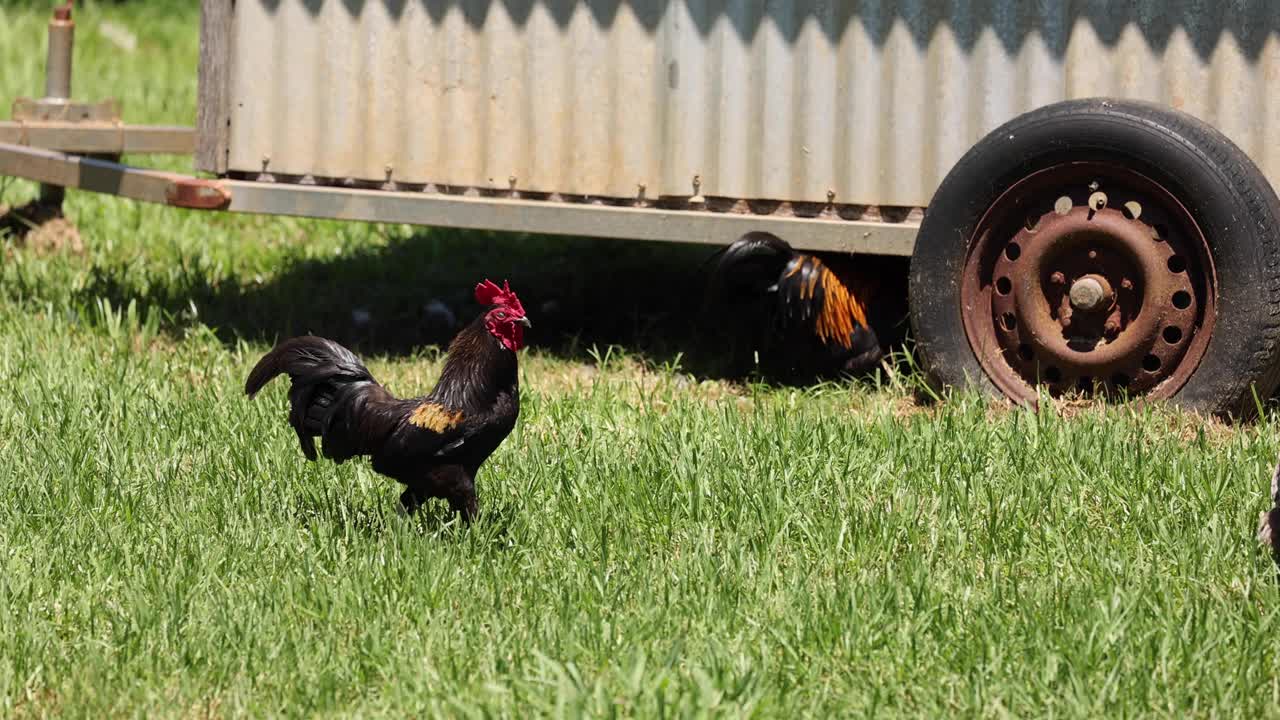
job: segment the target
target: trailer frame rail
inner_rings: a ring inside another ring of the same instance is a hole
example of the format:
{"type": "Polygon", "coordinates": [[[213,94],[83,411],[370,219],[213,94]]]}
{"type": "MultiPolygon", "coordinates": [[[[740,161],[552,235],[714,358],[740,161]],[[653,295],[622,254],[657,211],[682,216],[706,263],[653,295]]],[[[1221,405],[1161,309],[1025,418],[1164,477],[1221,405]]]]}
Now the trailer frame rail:
{"type": "Polygon", "coordinates": [[[474,197],[434,192],[406,192],[231,179],[206,179],[188,175],[147,169],[41,148],[0,142],[0,175],[19,177],[50,185],[109,194],[140,201],[193,209],[497,231],[726,245],[750,230],[772,232],[800,249],[910,256],[919,223],[909,220],[897,223],[627,207],[499,197],[474,197]]]}

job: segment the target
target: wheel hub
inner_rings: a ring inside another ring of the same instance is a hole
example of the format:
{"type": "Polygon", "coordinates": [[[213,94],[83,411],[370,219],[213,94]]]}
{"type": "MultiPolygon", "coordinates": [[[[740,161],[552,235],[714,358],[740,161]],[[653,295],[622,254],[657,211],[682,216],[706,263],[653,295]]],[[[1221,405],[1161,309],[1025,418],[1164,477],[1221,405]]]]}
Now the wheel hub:
{"type": "Polygon", "coordinates": [[[1114,300],[1114,295],[1110,286],[1105,277],[1091,273],[1079,279],[1073,283],[1069,292],[1069,298],[1073,311],[1092,312],[1109,307],[1114,300]]]}
{"type": "Polygon", "coordinates": [[[1124,391],[1133,394],[1172,395],[1199,363],[1212,321],[1212,275],[1206,243],[1190,214],[1167,190],[1126,168],[1098,163],[1075,163],[1038,172],[1013,185],[992,207],[977,228],[962,288],[963,319],[971,344],[994,383],[1011,398],[1034,399],[1036,384],[1046,384],[1052,394],[1124,391]]]}

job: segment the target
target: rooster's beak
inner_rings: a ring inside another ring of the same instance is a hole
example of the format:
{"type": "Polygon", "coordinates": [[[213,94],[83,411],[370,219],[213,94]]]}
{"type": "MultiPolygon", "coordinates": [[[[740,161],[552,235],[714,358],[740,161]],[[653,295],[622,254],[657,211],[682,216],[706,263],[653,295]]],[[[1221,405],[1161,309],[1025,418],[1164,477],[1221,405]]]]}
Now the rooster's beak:
{"type": "Polygon", "coordinates": [[[532,324],[528,317],[521,317],[516,321],[524,326],[528,329],[532,329],[532,324]]]}

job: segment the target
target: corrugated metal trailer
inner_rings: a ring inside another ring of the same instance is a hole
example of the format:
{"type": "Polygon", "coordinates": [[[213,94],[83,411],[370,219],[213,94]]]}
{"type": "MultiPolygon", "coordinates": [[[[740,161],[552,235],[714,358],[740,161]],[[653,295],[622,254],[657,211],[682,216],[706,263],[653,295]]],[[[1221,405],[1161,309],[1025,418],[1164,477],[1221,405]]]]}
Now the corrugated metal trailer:
{"type": "MultiPolygon", "coordinates": [[[[926,369],[938,386],[976,384],[1022,400],[1073,391],[1169,397],[1201,410],[1245,411],[1255,390],[1268,395],[1280,380],[1280,334],[1271,307],[1280,307],[1280,265],[1274,185],[1280,178],[1280,6],[1263,0],[1134,2],[984,0],[823,2],[648,0],[579,3],[548,0],[203,0],[199,111],[193,140],[197,168],[216,177],[206,180],[146,172],[67,154],[150,145],[163,152],[188,149],[166,129],[94,127],[92,118],[50,117],[48,99],[0,130],[0,173],[205,209],[727,245],[748,230],[768,231],[805,250],[912,256],[911,303],[916,338],[926,369]]],[[[50,77],[59,71],[51,42],[50,77]]]]}
{"type": "Polygon", "coordinates": [[[1260,2],[1029,2],[1022,0],[923,2],[714,2],[651,0],[624,2],[402,2],[237,2],[225,22],[225,44],[212,50],[229,63],[220,88],[204,85],[201,106],[220,133],[200,136],[200,169],[218,173],[372,181],[624,199],[705,197],[861,206],[924,207],[953,164],[984,135],[1017,115],[1064,99],[1111,96],[1162,102],[1214,124],[1256,159],[1273,181],[1280,176],[1280,95],[1266,92],[1280,68],[1274,29],[1280,7],[1260,2]]]}

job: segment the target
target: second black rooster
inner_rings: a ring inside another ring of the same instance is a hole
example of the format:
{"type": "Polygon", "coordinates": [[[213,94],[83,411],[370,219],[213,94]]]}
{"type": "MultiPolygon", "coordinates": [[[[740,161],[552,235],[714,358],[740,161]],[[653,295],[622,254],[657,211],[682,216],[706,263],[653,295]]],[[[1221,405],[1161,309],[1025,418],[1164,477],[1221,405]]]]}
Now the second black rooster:
{"type": "Polygon", "coordinates": [[[800,383],[839,376],[860,374],[877,367],[891,345],[901,341],[906,327],[906,271],[899,259],[874,256],[853,256],[836,253],[808,253],[796,251],[775,235],[751,231],[710,259],[709,307],[718,326],[730,333],[734,346],[733,372],[756,369],[775,380],[800,383]]]}

